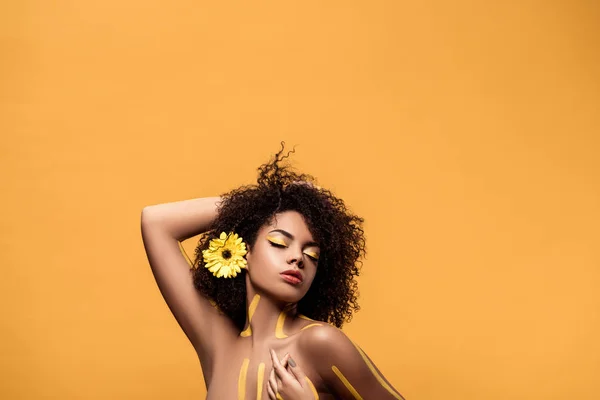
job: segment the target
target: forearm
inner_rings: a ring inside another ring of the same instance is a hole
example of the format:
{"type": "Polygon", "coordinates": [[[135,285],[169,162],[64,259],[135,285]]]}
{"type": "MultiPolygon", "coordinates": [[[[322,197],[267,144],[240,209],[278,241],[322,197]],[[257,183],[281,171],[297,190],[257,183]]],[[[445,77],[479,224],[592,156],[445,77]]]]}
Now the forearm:
{"type": "Polygon", "coordinates": [[[172,237],[180,241],[193,237],[208,230],[217,215],[217,203],[222,199],[219,197],[206,197],[148,206],[143,209],[142,214],[142,224],[149,224],[163,230],[172,237]]]}

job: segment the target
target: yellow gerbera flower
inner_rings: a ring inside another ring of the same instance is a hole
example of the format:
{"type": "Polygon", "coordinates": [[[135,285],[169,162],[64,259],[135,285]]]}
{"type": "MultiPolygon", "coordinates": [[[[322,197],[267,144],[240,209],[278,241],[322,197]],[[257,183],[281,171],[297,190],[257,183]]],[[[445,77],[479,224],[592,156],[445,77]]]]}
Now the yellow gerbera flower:
{"type": "Polygon", "coordinates": [[[238,235],[234,233],[227,234],[223,231],[218,238],[212,239],[209,244],[209,248],[202,251],[205,266],[217,278],[223,277],[227,278],[232,277],[236,277],[247,264],[244,255],[246,255],[246,245],[238,235]]]}

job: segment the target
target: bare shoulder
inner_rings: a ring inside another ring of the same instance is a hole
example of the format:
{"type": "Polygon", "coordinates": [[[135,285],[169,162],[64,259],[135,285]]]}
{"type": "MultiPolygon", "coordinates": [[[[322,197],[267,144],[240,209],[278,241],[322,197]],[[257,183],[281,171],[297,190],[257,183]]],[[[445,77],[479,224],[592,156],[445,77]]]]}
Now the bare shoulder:
{"type": "Polygon", "coordinates": [[[342,351],[348,346],[352,346],[352,343],[343,331],[327,323],[322,322],[302,331],[298,341],[300,347],[304,352],[321,356],[332,353],[342,351]]]}
{"type": "Polygon", "coordinates": [[[404,398],[385,377],[363,350],[349,338],[346,334],[336,327],[323,323],[305,330],[299,339],[299,343],[304,353],[308,356],[318,375],[324,384],[335,398],[359,398],[385,400],[404,400],[404,398]]]}

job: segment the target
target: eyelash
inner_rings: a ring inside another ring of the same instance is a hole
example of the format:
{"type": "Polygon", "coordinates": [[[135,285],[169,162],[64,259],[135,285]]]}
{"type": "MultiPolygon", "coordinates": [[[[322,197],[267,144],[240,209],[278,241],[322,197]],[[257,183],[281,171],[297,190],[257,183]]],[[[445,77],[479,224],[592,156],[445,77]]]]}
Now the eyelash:
{"type": "MultiPolygon", "coordinates": [[[[273,246],[277,248],[287,248],[287,246],[279,244],[271,241],[268,242],[273,246]]],[[[313,257],[305,253],[302,253],[311,259],[312,261],[317,262],[318,260],[318,258],[313,257]]]]}
{"type": "Polygon", "coordinates": [[[275,247],[282,248],[287,248],[287,246],[277,243],[269,241],[270,244],[275,247]]]}
{"type": "Polygon", "coordinates": [[[316,258],[305,253],[302,254],[305,254],[310,259],[316,263],[317,261],[318,263],[318,258],[316,258]]]}

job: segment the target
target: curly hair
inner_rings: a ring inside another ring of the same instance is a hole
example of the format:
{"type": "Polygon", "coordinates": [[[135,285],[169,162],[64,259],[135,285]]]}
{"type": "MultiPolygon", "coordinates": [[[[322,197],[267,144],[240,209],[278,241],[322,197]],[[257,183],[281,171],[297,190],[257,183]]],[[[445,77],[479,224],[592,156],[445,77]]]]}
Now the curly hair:
{"type": "Polygon", "coordinates": [[[259,166],[257,185],[245,185],[221,195],[222,200],[218,205],[217,217],[208,231],[202,234],[195,250],[193,278],[195,287],[205,296],[213,300],[222,312],[231,318],[237,327],[242,331],[246,320],[246,299],[245,270],[234,279],[217,279],[204,266],[202,251],[208,248],[210,240],[219,236],[220,232],[234,232],[241,236],[250,247],[254,245],[260,228],[271,221],[276,214],[286,211],[296,211],[302,215],[313,237],[320,245],[320,257],[315,277],[309,290],[297,305],[297,312],[310,318],[332,324],[339,328],[352,319],[352,313],[359,310],[357,277],[362,266],[361,258],[366,254],[364,232],[362,226],[364,220],[348,211],[343,200],[336,197],[328,190],[314,187],[315,180],[311,175],[295,173],[285,160],[294,150],[283,156],[284,146],[282,141],[282,147],[271,162],[259,166]]]}

